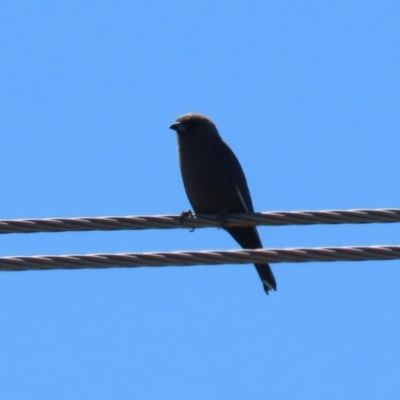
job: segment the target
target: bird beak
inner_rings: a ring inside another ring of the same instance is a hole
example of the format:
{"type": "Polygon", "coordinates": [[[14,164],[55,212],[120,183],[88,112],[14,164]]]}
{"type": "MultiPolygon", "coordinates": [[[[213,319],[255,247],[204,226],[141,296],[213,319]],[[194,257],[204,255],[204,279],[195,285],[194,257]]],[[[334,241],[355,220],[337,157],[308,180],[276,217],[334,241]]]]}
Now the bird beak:
{"type": "Polygon", "coordinates": [[[175,122],[169,126],[169,129],[175,130],[177,132],[185,132],[186,130],[185,126],[181,123],[179,122],[175,122]]]}

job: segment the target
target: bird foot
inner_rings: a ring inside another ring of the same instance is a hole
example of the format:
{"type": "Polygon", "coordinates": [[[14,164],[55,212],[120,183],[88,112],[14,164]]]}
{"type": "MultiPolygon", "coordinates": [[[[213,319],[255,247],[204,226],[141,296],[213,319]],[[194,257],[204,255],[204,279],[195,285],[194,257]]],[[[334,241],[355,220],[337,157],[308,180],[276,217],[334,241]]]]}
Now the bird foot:
{"type": "MultiPolygon", "coordinates": [[[[187,218],[194,218],[194,215],[192,211],[190,210],[186,211],[181,212],[180,217],[180,221],[182,225],[184,221],[187,218]]],[[[189,230],[191,232],[192,232],[196,229],[192,227],[190,227],[189,230]]]]}

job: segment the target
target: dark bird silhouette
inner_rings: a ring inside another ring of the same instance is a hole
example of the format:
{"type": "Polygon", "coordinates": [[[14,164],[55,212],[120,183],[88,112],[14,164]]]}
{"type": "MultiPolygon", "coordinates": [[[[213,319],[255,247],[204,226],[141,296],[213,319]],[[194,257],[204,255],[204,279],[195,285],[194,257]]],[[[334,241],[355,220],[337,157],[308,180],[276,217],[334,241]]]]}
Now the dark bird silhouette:
{"type": "MultiPolygon", "coordinates": [[[[246,179],[240,163],[231,149],[222,139],[214,123],[205,116],[194,113],[190,113],[179,117],[169,128],[177,132],[180,167],[183,181],[187,196],[196,214],[209,213],[241,213],[254,211],[252,202],[246,179]]],[[[262,244],[256,227],[225,228],[236,241],[245,249],[253,249],[262,248],[262,244]]],[[[266,264],[254,264],[263,284],[266,294],[269,290],[276,289],[276,282],[270,266],[266,264]]]]}

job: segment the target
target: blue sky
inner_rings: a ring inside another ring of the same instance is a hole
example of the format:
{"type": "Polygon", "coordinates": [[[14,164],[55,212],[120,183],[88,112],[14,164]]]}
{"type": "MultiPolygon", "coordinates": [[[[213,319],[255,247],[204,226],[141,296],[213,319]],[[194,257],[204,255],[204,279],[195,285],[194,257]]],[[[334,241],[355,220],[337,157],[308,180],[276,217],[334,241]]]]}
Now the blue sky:
{"type": "MultiPolygon", "coordinates": [[[[3,1],[0,17],[0,120],[2,156],[0,218],[57,217],[152,214],[177,214],[190,207],[181,184],[174,133],[167,128],[179,115],[193,110],[213,118],[220,132],[238,156],[246,173],[256,211],[399,207],[400,89],[400,3],[393,1],[251,1],[208,1],[84,2],[3,1]]],[[[400,261],[350,263],[274,264],[279,291],[266,297],[253,267],[244,265],[8,273],[0,273],[0,397],[6,399],[244,399],[355,399],[399,399],[398,361],[400,356],[400,261]]],[[[192,233],[186,230],[2,235],[0,256],[13,255],[235,249],[239,246],[223,230],[199,229],[192,233]]],[[[265,247],[330,246],[400,244],[400,227],[397,223],[349,226],[265,227],[259,229],[265,247]]]]}

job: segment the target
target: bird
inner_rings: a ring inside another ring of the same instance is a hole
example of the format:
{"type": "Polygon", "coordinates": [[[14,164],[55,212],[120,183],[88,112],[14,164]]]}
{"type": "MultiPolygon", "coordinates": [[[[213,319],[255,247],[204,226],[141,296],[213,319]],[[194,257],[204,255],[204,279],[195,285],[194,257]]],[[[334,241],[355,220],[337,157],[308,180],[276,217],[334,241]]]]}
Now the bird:
{"type": "MultiPolygon", "coordinates": [[[[253,204],[245,175],[241,166],[236,156],[220,135],[215,124],[204,115],[196,113],[188,113],[178,117],[169,127],[177,133],[180,170],[186,194],[195,214],[216,214],[223,215],[227,213],[249,213],[254,212],[253,204]]],[[[256,227],[223,227],[236,241],[243,249],[255,249],[262,248],[262,243],[256,227]]],[[[261,280],[266,293],[277,288],[275,278],[268,263],[255,263],[255,267],[261,280]]]]}

